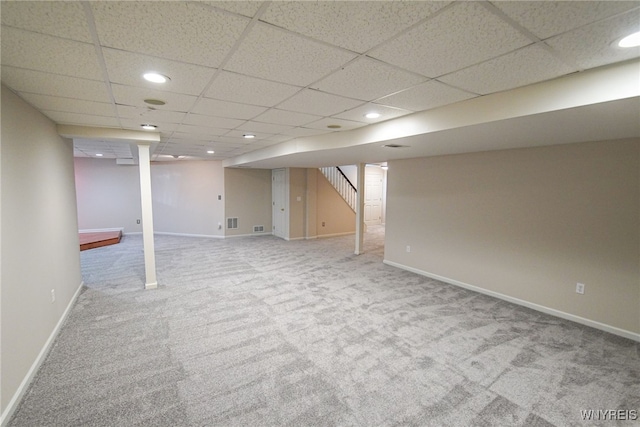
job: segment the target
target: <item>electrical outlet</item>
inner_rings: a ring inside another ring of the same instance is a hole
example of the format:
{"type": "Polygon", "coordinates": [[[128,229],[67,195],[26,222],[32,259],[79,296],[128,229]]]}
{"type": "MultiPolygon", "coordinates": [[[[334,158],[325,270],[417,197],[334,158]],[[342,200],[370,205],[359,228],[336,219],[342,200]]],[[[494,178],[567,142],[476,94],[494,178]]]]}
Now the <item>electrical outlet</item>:
{"type": "Polygon", "coordinates": [[[52,303],[55,302],[55,289],[52,289],[51,292],[51,301],[52,303]]]}
{"type": "Polygon", "coordinates": [[[325,227],[325,222],[322,222],[322,227],[325,227]]]}
{"type": "Polygon", "coordinates": [[[584,294],[585,292],[585,285],[581,283],[577,283],[576,286],[576,293],[580,294],[584,294]]]}
{"type": "Polygon", "coordinates": [[[411,252],[411,248],[408,244],[406,247],[406,252],[409,253],[411,252]]]}

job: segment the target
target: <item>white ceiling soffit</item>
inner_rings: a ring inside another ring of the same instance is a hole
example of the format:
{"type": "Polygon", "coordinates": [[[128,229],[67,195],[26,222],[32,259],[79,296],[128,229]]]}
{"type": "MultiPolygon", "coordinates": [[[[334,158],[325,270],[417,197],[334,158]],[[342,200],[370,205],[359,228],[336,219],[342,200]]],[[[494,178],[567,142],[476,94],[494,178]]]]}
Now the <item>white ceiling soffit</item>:
{"type": "Polygon", "coordinates": [[[449,105],[342,133],[293,140],[252,152],[224,161],[225,167],[242,166],[271,168],[289,166],[325,166],[331,158],[343,159],[349,153],[358,153],[352,161],[380,162],[393,159],[523,147],[527,146],[559,144],[573,142],[640,137],[640,61],[634,61],[575,74],[558,79],[449,105]],[[379,148],[390,142],[410,146],[399,149],[379,148]]]}
{"type": "MultiPolygon", "coordinates": [[[[347,135],[363,144],[361,135],[376,133],[390,139],[408,136],[406,126],[415,126],[414,133],[426,135],[420,120],[445,121],[444,114],[469,107],[468,115],[491,124],[514,119],[507,115],[493,117],[484,110],[470,112],[487,104],[481,100],[530,85],[640,58],[640,48],[620,49],[613,43],[621,37],[640,30],[640,1],[487,1],[99,1],[2,1],[1,78],[3,87],[13,91],[57,124],[139,131],[141,123],[155,124],[160,137],[154,156],[157,160],[176,158],[225,160],[233,166],[267,159],[263,155],[305,152],[324,143],[338,147],[347,135]],[[163,85],[146,82],[141,75],[154,70],[171,78],[163,85]],[[403,127],[396,133],[385,123],[390,120],[403,127]],[[365,118],[373,109],[382,115],[376,118],[365,118]],[[242,138],[247,132],[256,136],[250,140],[242,138]]],[[[522,114],[539,114],[584,106],[590,101],[581,104],[522,109],[522,114]]],[[[110,142],[108,134],[77,137],[110,142]]],[[[84,141],[78,145],[77,155],[91,150],[84,141]]],[[[593,82],[584,81],[583,92],[588,98],[593,82]]],[[[114,157],[127,155],[126,150],[112,149],[114,157]]],[[[517,99],[504,105],[505,109],[520,105],[517,99]]],[[[474,125],[470,119],[451,128],[474,125]]],[[[494,106],[488,112],[500,113],[494,106]]]]}

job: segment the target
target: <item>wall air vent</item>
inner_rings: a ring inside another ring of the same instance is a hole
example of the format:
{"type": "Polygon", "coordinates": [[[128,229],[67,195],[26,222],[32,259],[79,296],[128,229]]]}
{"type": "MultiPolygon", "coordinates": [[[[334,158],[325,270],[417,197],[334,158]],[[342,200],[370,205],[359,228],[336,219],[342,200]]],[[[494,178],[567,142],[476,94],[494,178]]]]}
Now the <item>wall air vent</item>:
{"type": "Polygon", "coordinates": [[[238,227],[238,219],[237,217],[235,218],[227,218],[227,229],[237,229],[238,227]]]}
{"type": "Polygon", "coordinates": [[[262,225],[254,225],[253,228],[253,232],[256,233],[260,233],[264,232],[264,226],[262,225]]]}

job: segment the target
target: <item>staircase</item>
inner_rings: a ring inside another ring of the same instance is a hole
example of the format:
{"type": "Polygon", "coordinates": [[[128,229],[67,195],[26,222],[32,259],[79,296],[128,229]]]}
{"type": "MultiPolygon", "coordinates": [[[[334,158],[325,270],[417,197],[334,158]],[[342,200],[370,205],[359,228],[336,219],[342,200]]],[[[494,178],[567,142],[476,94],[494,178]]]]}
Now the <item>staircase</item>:
{"type": "Polygon", "coordinates": [[[356,210],[357,198],[357,191],[354,185],[350,181],[339,167],[321,167],[320,170],[327,179],[338,192],[355,213],[356,210]]]}

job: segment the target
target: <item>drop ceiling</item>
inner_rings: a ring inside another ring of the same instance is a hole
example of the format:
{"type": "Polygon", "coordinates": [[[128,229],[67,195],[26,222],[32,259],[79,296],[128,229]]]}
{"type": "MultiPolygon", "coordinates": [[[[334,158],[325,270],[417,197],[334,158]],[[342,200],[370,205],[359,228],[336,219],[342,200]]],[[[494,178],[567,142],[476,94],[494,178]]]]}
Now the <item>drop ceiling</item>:
{"type": "MultiPolygon", "coordinates": [[[[154,148],[152,160],[199,159],[224,160],[227,165],[279,166],[278,161],[243,162],[252,153],[322,141],[330,134],[350,135],[377,123],[389,123],[435,110],[585,71],[640,58],[640,48],[621,49],[611,45],[616,39],[640,29],[640,1],[577,1],[454,1],[334,1],[264,2],[238,1],[166,2],[112,1],[68,2],[1,1],[2,35],[1,82],[58,124],[138,130],[143,123],[155,124],[161,140],[154,148]],[[152,70],[171,77],[163,86],[142,80],[142,73],[152,70]],[[375,110],[382,116],[369,120],[363,115],[375,110]],[[163,100],[165,105],[148,105],[146,99],[163,100]],[[255,134],[255,139],[244,139],[244,134],[255,134]]],[[[532,115],[531,121],[519,120],[500,124],[482,124],[482,139],[502,140],[516,125],[529,129],[556,128],[559,116],[580,126],[597,111],[604,116],[630,102],[606,104],[594,109],[578,108],[575,113],[532,115]]],[[[103,139],[74,139],[75,156],[92,157],[99,153],[105,158],[130,158],[136,154],[129,145],[103,139]]],[[[404,155],[381,150],[377,147],[348,148],[356,160],[382,161],[401,156],[429,155],[443,150],[406,150],[404,155]]],[[[475,151],[483,144],[462,143],[473,139],[472,128],[437,134],[437,141],[455,138],[456,152],[475,151]]],[[[316,149],[315,163],[341,164],[345,152],[316,149]]],[[[300,166],[314,163],[307,152],[300,166]]],[[[295,157],[288,156],[287,165],[296,165],[295,157]]],[[[521,138],[516,146],[532,146],[521,138]]]]}

